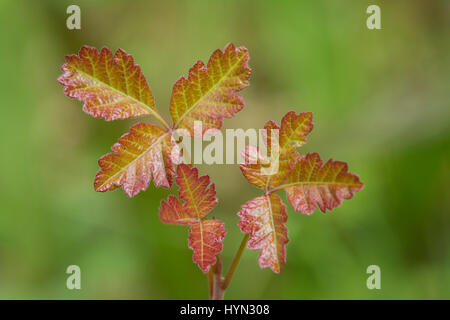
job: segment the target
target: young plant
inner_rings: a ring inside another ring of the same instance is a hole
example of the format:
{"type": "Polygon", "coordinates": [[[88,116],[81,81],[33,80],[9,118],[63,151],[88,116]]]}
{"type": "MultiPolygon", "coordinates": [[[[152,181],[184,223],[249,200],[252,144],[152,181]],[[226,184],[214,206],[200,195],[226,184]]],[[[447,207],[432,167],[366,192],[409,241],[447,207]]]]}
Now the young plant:
{"type": "Polygon", "coordinates": [[[200,60],[190,69],[188,78],[180,77],[174,85],[169,109],[174,125],[169,125],[156,110],[152,93],[139,67],[134,62],[132,57],[119,48],[114,55],[105,47],[99,53],[95,48],[83,46],[78,55],[66,56],[66,62],[62,66],[63,73],[57,80],[63,84],[65,95],[84,101],[83,110],[94,117],[108,121],[152,114],[162,126],[142,122],[132,126],[112,147],[113,153],[107,154],[98,160],[100,168],[95,178],[94,189],[101,192],[121,187],[130,198],[148,187],[152,176],[155,186],[171,187],[176,173],[175,183],[179,186],[179,199],[171,194],[167,201],[162,201],[159,214],[163,223],[189,226],[188,246],[193,250],[193,260],[204,273],[208,273],[210,299],[222,299],[237,267],[244,249],[261,250],[258,260],[261,268],[269,267],[276,273],[280,272],[286,260],[287,229],[284,225],[287,219],[286,206],[275,192],[284,189],[295,211],[311,215],[317,205],[324,212],[340,205],[343,199],[349,199],[364,186],[357,176],[347,172],[347,165],[343,162],[329,160],[324,166],[318,154],[299,155],[296,148],[306,143],[306,137],[313,128],[311,112],[296,114],[293,110],[284,116],[280,126],[274,121],[267,122],[265,140],[269,158],[257,146],[247,146],[243,152],[245,162],[240,167],[247,180],[262,190],[262,195],[244,204],[238,214],[241,219],[238,225],[245,235],[226,275],[222,278],[222,266],[220,255],[223,240],[226,233],[223,222],[205,217],[217,204],[215,189],[208,176],[199,177],[197,169],[181,163],[182,150],[174,137],[180,128],[189,136],[203,137],[215,129],[221,129],[223,118],[231,118],[244,107],[244,100],[237,93],[248,86],[248,81],[251,71],[248,65],[249,55],[247,49],[229,44],[223,50],[214,50],[206,67],[200,60]],[[202,121],[202,132],[194,130],[194,121],[202,121]]]}

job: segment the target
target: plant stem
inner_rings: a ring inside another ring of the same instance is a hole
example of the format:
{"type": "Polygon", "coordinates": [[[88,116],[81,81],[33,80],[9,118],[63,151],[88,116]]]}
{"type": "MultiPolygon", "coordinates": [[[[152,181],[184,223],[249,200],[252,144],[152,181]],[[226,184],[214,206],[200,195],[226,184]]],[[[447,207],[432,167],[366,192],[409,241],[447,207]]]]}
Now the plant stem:
{"type": "MultiPolygon", "coordinates": [[[[210,274],[212,275],[212,291],[210,291],[210,300],[223,300],[224,292],[221,285],[222,283],[222,264],[220,255],[218,255],[216,264],[212,266],[210,270],[210,274]]],[[[209,274],[208,277],[210,277],[209,274]]]]}
{"type": "Polygon", "coordinates": [[[209,297],[210,300],[223,300],[225,290],[226,290],[229,285],[239,263],[247,243],[249,239],[250,234],[245,234],[242,240],[239,248],[235,255],[235,256],[225,278],[222,277],[222,263],[220,255],[217,255],[217,261],[210,269],[208,273],[209,297]]]}
{"type": "Polygon", "coordinates": [[[242,240],[239,248],[228,271],[226,276],[222,283],[221,288],[222,286],[222,290],[226,290],[230,283],[236,269],[239,263],[247,243],[250,235],[249,234],[245,234],[243,239],[242,240]]]}
{"type": "Polygon", "coordinates": [[[214,278],[213,270],[214,266],[212,266],[209,271],[208,274],[208,280],[209,296],[210,301],[212,298],[214,287],[214,278]]]}

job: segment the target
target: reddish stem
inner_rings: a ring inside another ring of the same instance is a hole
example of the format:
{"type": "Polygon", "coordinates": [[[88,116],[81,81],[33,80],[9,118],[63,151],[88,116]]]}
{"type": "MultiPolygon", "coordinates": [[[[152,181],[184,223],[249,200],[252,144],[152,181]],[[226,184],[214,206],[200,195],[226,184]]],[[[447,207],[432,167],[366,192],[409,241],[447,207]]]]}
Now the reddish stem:
{"type": "Polygon", "coordinates": [[[210,269],[208,274],[209,294],[209,300],[223,300],[225,291],[228,287],[239,263],[246,246],[247,242],[249,238],[249,234],[245,234],[243,239],[237,252],[235,256],[228,272],[225,278],[222,277],[222,263],[220,255],[217,256],[217,262],[210,269]]]}
{"type": "Polygon", "coordinates": [[[216,264],[211,267],[210,272],[212,279],[212,287],[210,287],[210,300],[223,300],[224,292],[222,288],[222,264],[220,255],[218,255],[216,264]]]}

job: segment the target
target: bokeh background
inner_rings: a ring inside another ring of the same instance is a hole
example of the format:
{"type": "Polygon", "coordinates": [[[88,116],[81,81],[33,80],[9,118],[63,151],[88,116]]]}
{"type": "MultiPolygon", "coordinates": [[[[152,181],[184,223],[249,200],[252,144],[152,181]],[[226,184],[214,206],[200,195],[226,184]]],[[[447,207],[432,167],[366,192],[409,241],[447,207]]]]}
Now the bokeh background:
{"type": "MultiPolygon", "coordinates": [[[[92,118],[81,111],[82,103],[64,96],[62,86],[56,81],[66,54],[77,53],[82,45],[123,49],[132,54],[148,79],[160,111],[167,116],[172,84],[199,59],[206,61],[214,49],[223,47],[229,42],[247,47],[251,55],[251,86],[242,93],[247,105],[234,119],[226,120],[224,128],[260,128],[269,119],[279,120],[289,110],[314,112],[315,128],[302,152],[318,151],[326,159],[331,157],[348,162],[351,172],[358,173],[366,188],[332,212],[307,216],[294,212],[289,205],[287,264],[279,276],[257,266],[257,252],[246,250],[225,298],[236,299],[437,299],[450,298],[450,171],[449,152],[450,125],[449,90],[450,2],[445,0],[350,1],[254,1],[242,0],[212,1],[77,1],[69,0],[12,1],[0,0],[1,124],[0,195],[0,298],[78,299],[82,298],[207,299],[207,280],[191,259],[192,252],[187,247],[187,228],[164,225],[158,219],[159,201],[177,190],[156,189],[153,185],[131,200],[121,190],[97,194],[93,189],[93,178],[98,168],[97,161],[136,120],[108,122],[92,118]],[[72,264],[81,266],[82,289],[70,291],[66,287],[66,267],[72,264]],[[371,3],[381,6],[382,30],[368,30],[366,9],[371,3]],[[66,9],[71,3],[81,6],[81,30],[67,30],[66,9]],[[366,268],[373,263],[381,267],[381,290],[368,290],[366,268]]],[[[216,186],[220,202],[213,215],[225,221],[228,230],[223,251],[224,269],[228,267],[241,239],[236,213],[242,204],[260,193],[247,183],[236,165],[200,166],[201,173],[210,175],[216,186]]]]}

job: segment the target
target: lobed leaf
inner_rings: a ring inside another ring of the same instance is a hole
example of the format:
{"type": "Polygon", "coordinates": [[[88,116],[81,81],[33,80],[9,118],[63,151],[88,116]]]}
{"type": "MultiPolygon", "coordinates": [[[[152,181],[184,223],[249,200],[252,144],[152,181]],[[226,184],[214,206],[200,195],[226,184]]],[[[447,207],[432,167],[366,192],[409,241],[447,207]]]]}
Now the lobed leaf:
{"type": "Polygon", "coordinates": [[[280,149],[284,150],[290,147],[300,147],[306,143],[306,136],[311,132],[313,128],[312,117],[313,116],[311,112],[304,112],[297,114],[293,111],[289,111],[282,119],[281,129],[280,136],[280,149]]]}
{"type": "Polygon", "coordinates": [[[95,190],[102,192],[122,187],[126,194],[131,197],[135,196],[138,192],[147,188],[152,177],[155,185],[169,188],[172,184],[174,172],[174,162],[177,161],[176,152],[172,151],[176,148],[176,143],[168,132],[157,126],[145,123],[138,123],[130,128],[130,132],[123,135],[116,144],[112,146],[113,153],[105,155],[99,159],[100,170],[97,173],[94,184],[95,190]]]}
{"type": "Polygon", "coordinates": [[[267,190],[282,184],[290,173],[296,162],[299,155],[295,149],[300,146],[306,143],[306,136],[312,131],[313,125],[311,112],[305,112],[297,114],[293,111],[289,111],[283,118],[281,122],[281,128],[275,121],[268,121],[265,126],[266,134],[265,140],[267,148],[267,156],[262,153],[257,147],[247,145],[242,154],[245,162],[239,166],[243,174],[249,182],[262,189],[267,190]],[[279,141],[272,141],[272,130],[278,130],[278,135],[279,141]],[[269,169],[271,163],[271,168],[269,169]]]}
{"type": "Polygon", "coordinates": [[[159,213],[163,223],[172,224],[190,225],[188,241],[189,248],[193,250],[193,259],[199,266],[203,272],[207,272],[212,264],[216,262],[216,255],[222,251],[222,242],[226,233],[223,222],[215,220],[202,220],[217,204],[217,199],[215,196],[214,184],[210,185],[210,180],[208,176],[199,177],[197,168],[191,168],[183,163],[177,166],[177,173],[176,182],[180,187],[178,192],[181,198],[185,202],[182,204],[175,196],[169,196],[168,201],[162,201],[159,213]]]}
{"type": "Polygon", "coordinates": [[[238,224],[242,232],[251,234],[247,246],[248,248],[254,250],[261,250],[258,261],[261,268],[270,267],[276,273],[280,272],[286,260],[286,251],[285,246],[289,240],[287,234],[287,229],[285,225],[287,218],[286,208],[281,199],[277,194],[272,193],[258,197],[244,204],[238,214],[241,219],[238,224]]]}
{"type": "Polygon", "coordinates": [[[196,217],[190,216],[188,212],[183,208],[183,204],[174,196],[170,195],[167,201],[161,201],[161,205],[159,213],[161,221],[167,224],[192,225],[199,223],[200,220],[196,217]]]}
{"type": "Polygon", "coordinates": [[[345,162],[329,160],[322,166],[323,162],[317,153],[310,153],[300,157],[285,184],[279,187],[285,189],[290,202],[296,211],[306,214],[312,214],[317,205],[323,213],[328,209],[330,210],[340,205],[344,199],[351,199],[356,192],[362,189],[363,185],[360,181],[358,176],[348,172],[348,167],[345,162]]]}
{"type": "Polygon", "coordinates": [[[201,270],[205,273],[209,271],[210,266],[216,264],[216,255],[222,251],[222,242],[226,233],[223,222],[215,220],[204,220],[192,226],[189,231],[188,244],[189,248],[193,250],[193,261],[198,264],[201,270]]]}
{"type": "Polygon", "coordinates": [[[105,46],[99,53],[94,47],[83,46],[77,55],[66,56],[66,62],[62,66],[63,74],[58,78],[59,82],[65,86],[64,91],[67,96],[84,101],[83,110],[96,118],[103,118],[107,121],[130,118],[148,114],[156,114],[153,95],[139,66],[135,64],[132,57],[120,48],[114,54],[105,46]]]}
{"type": "Polygon", "coordinates": [[[285,245],[288,241],[286,228],[283,224],[287,221],[286,209],[279,196],[274,193],[279,190],[285,189],[289,201],[296,211],[306,214],[311,214],[317,206],[324,212],[328,209],[332,209],[340,205],[344,199],[351,199],[355,192],[361,190],[363,186],[357,175],[348,172],[347,164],[343,162],[330,160],[324,165],[317,153],[299,156],[296,148],[306,143],[306,137],[313,129],[312,114],[308,112],[296,114],[292,110],[284,116],[281,122],[281,128],[275,121],[268,121],[265,126],[267,132],[265,139],[268,155],[266,155],[254,146],[248,146],[243,150],[244,164],[240,165],[241,170],[249,182],[264,190],[265,194],[246,203],[237,214],[241,219],[239,223],[242,232],[251,234],[248,244],[249,249],[262,250],[258,259],[261,268],[270,267],[273,271],[278,273],[285,262],[285,245]],[[278,130],[279,136],[279,143],[273,143],[272,130],[278,130]]]}
{"type": "Polygon", "coordinates": [[[169,197],[168,202],[162,201],[160,211],[160,217],[163,222],[171,224],[180,224],[191,225],[199,222],[216,206],[218,201],[214,194],[216,194],[214,184],[210,185],[210,178],[206,175],[198,178],[198,170],[195,168],[191,168],[185,164],[180,164],[177,168],[177,173],[176,182],[179,187],[179,194],[181,199],[185,201],[183,205],[178,199],[173,196],[169,197]]]}
{"type": "Polygon", "coordinates": [[[204,217],[216,206],[218,201],[215,195],[216,193],[214,183],[209,186],[210,182],[209,176],[198,177],[198,170],[195,168],[191,168],[185,164],[180,164],[177,169],[176,183],[180,186],[179,192],[180,198],[185,201],[183,208],[189,216],[199,219],[204,217]]]}
{"type": "Polygon", "coordinates": [[[262,189],[265,189],[268,179],[268,175],[264,173],[263,169],[270,167],[266,164],[269,162],[269,159],[258,147],[249,145],[251,146],[246,146],[242,152],[242,156],[244,163],[240,164],[240,168],[245,178],[252,184],[262,189]]]}
{"type": "Polygon", "coordinates": [[[251,71],[248,65],[249,56],[248,51],[245,47],[241,47],[235,48],[233,44],[229,44],[225,48],[223,52],[219,49],[213,52],[206,67],[202,61],[199,61],[190,69],[188,78],[182,77],[174,84],[170,105],[170,111],[174,124],[174,128],[187,129],[194,137],[194,121],[202,121],[202,136],[207,129],[220,129],[222,125],[222,118],[231,118],[239,111],[243,108],[244,104],[243,98],[236,93],[248,87],[248,81],[251,71]]]}

